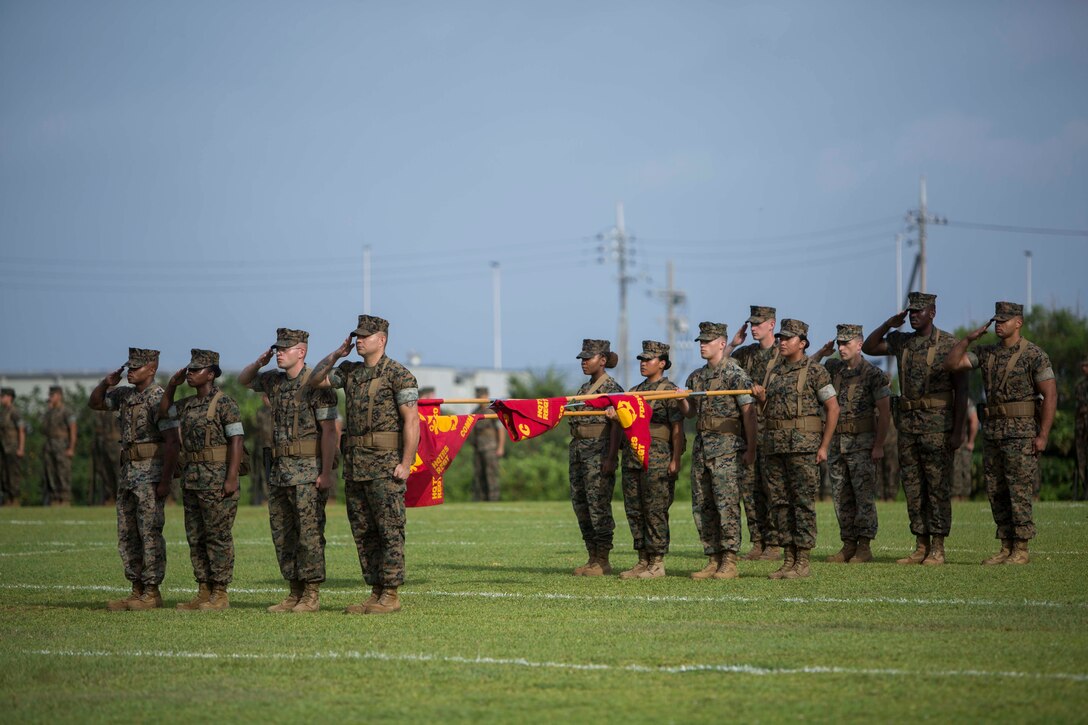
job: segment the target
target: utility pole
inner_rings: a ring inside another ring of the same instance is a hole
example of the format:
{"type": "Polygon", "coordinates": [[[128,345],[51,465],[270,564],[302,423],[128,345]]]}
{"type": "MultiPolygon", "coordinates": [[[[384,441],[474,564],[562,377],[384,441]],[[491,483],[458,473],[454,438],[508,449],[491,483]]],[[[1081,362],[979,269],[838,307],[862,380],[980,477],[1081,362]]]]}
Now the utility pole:
{"type": "Polygon", "coordinates": [[[1031,250],[1025,250],[1026,264],[1026,303],[1025,312],[1031,314],[1033,304],[1032,277],[1032,264],[1033,258],[1031,250]]]}
{"type": "Polygon", "coordinates": [[[363,314],[371,314],[371,246],[365,245],[363,249],[363,314]]]}
{"type": "Polygon", "coordinates": [[[617,353],[620,359],[621,382],[626,388],[629,384],[628,335],[628,315],[627,288],[629,283],[635,281],[634,277],[628,274],[629,256],[632,250],[628,246],[635,238],[629,237],[625,228],[624,209],[622,201],[616,204],[616,226],[608,232],[597,234],[597,240],[611,244],[598,246],[598,251],[603,255],[598,259],[602,264],[605,260],[604,253],[609,251],[617,261],[619,290],[619,324],[617,353]]]}
{"type": "Polygon", "coordinates": [[[919,291],[927,292],[927,224],[948,224],[947,218],[933,215],[928,212],[927,202],[926,179],[924,175],[920,178],[920,205],[918,210],[910,210],[907,214],[908,230],[912,231],[917,228],[918,236],[919,251],[916,261],[916,268],[919,273],[919,291]]]}
{"type": "Polygon", "coordinates": [[[491,262],[492,274],[493,298],[493,368],[499,371],[502,367],[501,318],[501,297],[500,274],[500,264],[496,261],[491,262]]]}
{"type": "Polygon", "coordinates": [[[668,260],[666,273],[667,289],[657,291],[657,296],[665,301],[666,307],[666,341],[672,350],[676,350],[676,335],[687,331],[688,325],[687,320],[679,314],[678,308],[686,303],[686,293],[675,288],[675,278],[674,261],[668,260]]]}

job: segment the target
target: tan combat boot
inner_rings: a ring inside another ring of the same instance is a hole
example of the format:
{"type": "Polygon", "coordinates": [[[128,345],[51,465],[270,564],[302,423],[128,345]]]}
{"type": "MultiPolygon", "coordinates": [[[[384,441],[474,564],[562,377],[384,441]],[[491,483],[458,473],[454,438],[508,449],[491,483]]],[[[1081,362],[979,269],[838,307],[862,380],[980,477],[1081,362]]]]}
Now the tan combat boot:
{"type": "Polygon", "coordinates": [[[207,582],[198,582],[198,591],[195,597],[188,602],[176,604],[176,609],[183,611],[191,611],[199,609],[201,604],[208,602],[211,594],[211,590],[207,582]]]}
{"type": "Polygon", "coordinates": [[[294,613],[310,613],[320,611],[319,594],[320,583],[316,582],[306,582],[303,593],[295,607],[291,611],[294,613]]]}
{"type": "Polygon", "coordinates": [[[782,548],[778,546],[765,546],[762,554],[760,560],[778,561],[783,555],[782,548]]]}
{"type": "Polygon", "coordinates": [[[127,605],[128,611],[143,611],[162,607],[163,601],[157,585],[145,585],[143,593],[139,598],[129,602],[127,605]]]}
{"type": "Polygon", "coordinates": [[[142,582],[133,582],[131,592],[128,596],[120,599],[111,600],[107,602],[106,607],[108,611],[127,611],[129,603],[138,599],[142,596],[144,589],[142,582]]]}
{"type": "Polygon", "coordinates": [[[297,603],[303,594],[304,586],[303,582],[291,580],[290,585],[290,591],[287,597],[278,604],[268,607],[266,611],[274,613],[290,612],[297,603]]]}
{"type": "Polygon", "coordinates": [[[723,554],[718,553],[710,555],[706,566],[701,570],[691,573],[690,577],[695,580],[704,580],[710,578],[721,566],[723,554]]]}
{"type": "Polygon", "coordinates": [[[647,569],[639,575],[639,579],[648,579],[665,577],[666,573],[663,561],[663,555],[659,554],[655,554],[650,558],[647,569]]]}
{"type": "Polygon", "coordinates": [[[620,573],[619,578],[624,580],[638,578],[642,574],[648,570],[650,561],[647,554],[644,550],[638,552],[638,561],[633,567],[620,573]]]}
{"type": "Polygon", "coordinates": [[[721,564],[711,578],[718,580],[736,579],[739,575],[737,567],[737,552],[728,551],[723,554],[721,564]]]}
{"type": "Polygon", "coordinates": [[[607,575],[613,571],[609,561],[609,550],[598,549],[596,556],[583,571],[583,576],[592,577],[607,575]]]}
{"type": "Polygon", "coordinates": [[[783,562],[779,569],[769,574],[768,578],[777,580],[785,577],[786,573],[790,571],[794,568],[796,561],[796,549],[794,545],[790,544],[784,547],[785,550],[783,562]]]}
{"type": "Polygon", "coordinates": [[[576,576],[585,576],[585,570],[591,566],[596,562],[596,549],[592,547],[587,547],[588,559],[586,563],[576,568],[572,573],[576,576]]]}
{"type": "Polygon", "coordinates": [[[854,555],[847,562],[853,564],[868,563],[873,561],[873,557],[870,544],[871,540],[864,537],[859,537],[854,555]]]}
{"type": "Polygon", "coordinates": [[[944,537],[935,535],[931,537],[931,545],[928,554],[921,564],[929,566],[937,566],[945,564],[944,537]]]}
{"type": "Polygon", "coordinates": [[[793,568],[783,573],[781,579],[787,579],[806,578],[810,576],[810,549],[796,548],[795,561],[793,568]]]}
{"type": "Polygon", "coordinates": [[[382,593],[382,588],[379,584],[372,587],[372,592],[369,598],[360,604],[351,605],[345,608],[344,613],[351,614],[365,614],[367,607],[378,602],[382,593]]]}
{"type": "Polygon", "coordinates": [[[757,539],[752,541],[752,548],[746,555],[740,558],[746,561],[752,561],[759,560],[762,556],[764,552],[763,542],[757,539]]]}
{"type": "Polygon", "coordinates": [[[400,611],[401,605],[397,591],[397,587],[384,587],[377,602],[367,607],[365,611],[366,614],[386,614],[400,611]]]}
{"type": "Polygon", "coordinates": [[[212,584],[212,588],[211,595],[208,601],[198,606],[200,611],[221,611],[229,609],[229,600],[226,585],[216,584],[212,584]]]}
{"type": "Polygon", "coordinates": [[[1001,548],[997,553],[986,559],[981,562],[984,565],[995,565],[1005,563],[1012,551],[1014,545],[1012,539],[1001,539],[1001,548]]]}
{"type": "Polygon", "coordinates": [[[838,552],[826,558],[826,563],[848,563],[853,557],[857,549],[857,542],[854,540],[848,540],[844,539],[842,547],[838,552]]]}
{"type": "Polygon", "coordinates": [[[1013,549],[1004,563],[1012,565],[1019,565],[1028,564],[1030,560],[1028,552],[1028,540],[1024,539],[1015,539],[1013,542],[1013,549]]]}
{"type": "Polygon", "coordinates": [[[916,549],[909,555],[896,561],[897,564],[920,564],[925,559],[929,552],[930,544],[930,538],[927,534],[923,536],[916,536],[916,549]]]}

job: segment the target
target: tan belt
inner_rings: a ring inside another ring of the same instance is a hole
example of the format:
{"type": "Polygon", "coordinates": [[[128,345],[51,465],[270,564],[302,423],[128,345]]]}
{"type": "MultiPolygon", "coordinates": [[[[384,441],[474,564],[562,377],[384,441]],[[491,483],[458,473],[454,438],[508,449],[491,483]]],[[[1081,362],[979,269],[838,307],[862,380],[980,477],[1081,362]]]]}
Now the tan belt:
{"type": "Polygon", "coordinates": [[[872,432],[875,428],[874,420],[871,418],[859,418],[848,420],[839,420],[835,431],[840,434],[856,434],[872,432]]]}
{"type": "Polygon", "coordinates": [[[319,457],[320,453],[319,442],[315,439],[293,441],[271,447],[271,454],[274,459],[285,456],[298,457],[319,457]]]}
{"type": "Polygon", "coordinates": [[[798,430],[804,432],[822,432],[823,428],[823,422],[819,416],[802,416],[804,417],[781,420],[765,420],[765,429],[769,431],[780,430],[798,430]]]}
{"type": "Polygon", "coordinates": [[[1000,404],[988,404],[986,407],[986,416],[989,418],[1015,418],[1034,417],[1036,406],[1033,401],[1025,401],[1023,402],[1015,402],[1000,404]]]}
{"type": "Polygon", "coordinates": [[[145,442],[141,443],[134,443],[123,447],[123,454],[127,457],[129,461],[141,461],[162,458],[164,453],[163,448],[163,444],[159,442],[145,442]]]}
{"type": "Polygon", "coordinates": [[[571,429],[572,435],[576,439],[594,439],[604,437],[607,427],[605,423],[592,423],[590,424],[582,424],[571,429]]]}
{"type": "Polygon", "coordinates": [[[909,400],[901,397],[899,401],[899,407],[900,411],[926,410],[947,408],[951,406],[953,399],[953,392],[947,392],[924,396],[916,400],[909,400]]]}
{"type": "Polygon", "coordinates": [[[364,448],[388,451],[399,451],[402,446],[401,433],[393,431],[379,431],[357,436],[348,436],[346,439],[346,448],[364,448]]]}
{"type": "Polygon", "coordinates": [[[671,430],[670,426],[663,424],[651,424],[650,429],[651,439],[668,443],[671,439],[671,430]]]}
{"type": "Polygon", "coordinates": [[[228,446],[224,445],[207,447],[197,451],[182,451],[180,454],[181,463],[185,465],[192,463],[226,463],[227,459],[228,446]]]}
{"type": "Polygon", "coordinates": [[[697,426],[697,430],[701,432],[709,432],[728,433],[736,435],[740,435],[742,431],[740,420],[736,418],[716,416],[705,416],[698,419],[697,426]]]}

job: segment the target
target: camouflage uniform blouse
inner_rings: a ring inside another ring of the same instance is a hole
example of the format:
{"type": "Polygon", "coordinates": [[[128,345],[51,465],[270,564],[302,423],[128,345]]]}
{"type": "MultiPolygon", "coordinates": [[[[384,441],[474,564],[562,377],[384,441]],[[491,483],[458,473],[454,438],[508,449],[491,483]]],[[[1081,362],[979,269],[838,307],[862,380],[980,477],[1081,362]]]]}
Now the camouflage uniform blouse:
{"type": "MultiPolygon", "coordinates": [[[[328,375],[331,386],[345,389],[347,420],[345,436],[359,436],[375,432],[402,432],[404,426],[398,406],[415,403],[418,399],[418,384],[413,374],[401,364],[384,355],[375,366],[369,367],[363,362],[342,362],[328,375]],[[367,413],[370,406],[370,388],[372,381],[379,378],[383,380],[376,391],[370,427],[367,424],[367,413]]],[[[346,450],[344,475],[346,480],[361,481],[392,477],[394,470],[401,460],[401,450],[386,450],[348,446],[346,450]]]]}
{"type": "MultiPolygon", "coordinates": [[[[164,389],[156,384],[151,384],[141,393],[133,386],[120,386],[107,391],[105,401],[108,408],[119,412],[122,449],[137,443],[163,443],[163,431],[179,428],[176,406],[171,405],[166,418],[160,418],[158,412],[164,389]]],[[[136,461],[132,461],[122,455],[122,475],[118,485],[120,491],[137,485],[158,483],[161,479],[162,459],[158,458],[136,461]]]]}
{"type": "MultiPolygon", "coordinates": [[[[300,441],[316,441],[320,448],[320,421],[336,419],[338,400],[336,393],[332,389],[305,387],[300,394],[301,381],[309,378],[310,368],[305,365],[295,379],[290,379],[284,371],[274,370],[262,373],[250,383],[250,389],[267,394],[271,405],[272,427],[272,445],[277,446],[300,441]]],[[[321,462],[319,457],[303,456],[278,456],[273,459],[272,472],[269,484],[275,486],[291,486],[315,483],[320,471],[321,462]]]]}
{"type": "MultiPolygon", "coordinates": [[[[874,420],[876,411],[876,402],[891,395],[888,376],[863,357],[854,369],[839,358],[832,358],[825,363],[825,367],[831,376],[832,384],[837,392],[837,398],[840,408],[839,422],[867,419],[874,420]]],[[[832,440],[831,448],[844,453],[856,450],[872,450],[875,438],[875,430],[854,434],[844,433],[837,433],[832,440]]]]}
{"type": "Polygon", "coordinates": [[[42,423],[44,436],[49,440],[59,442],[66,447],[68,443],[68,425],[78,422],[76,416],[68,406],[63,405],[57,408],[47,407],[43,415],[42,423]]]}
{"type": "Polygon", "coordinates": [[[757,341],[750,344],[736,349],[732,352],[731,356],[744,370],[752,381],[760,384],[764,384],[768,367],[779,362],[781,358],[778,352],[777,344],[765,349],[757,341]]]}
{"type": "MultiPolygon", "coordinates": [[[[951,374],[944,370],[943,363],[957,339],[952,335],[935,327],[930,337],[922,337],[914,332],[909,333],[894,331],[887,335],[886,340],[889,351],[897,357],[902,400],[915,401],[927,396],[942,394],[952,395],[954,388],[951,374]],[[927,367],[927,353],[934,344],[936,348],[932,364],[927,367]]],[[[950,432],[953,424],[953,405],[950,401],[946,407],[926,410],[901,411],[897,424],[900,432],[916,434],[950,432]]]]}
{"type": "Polygon", "coordinates": [[[26,427],[17,408],[13,405],[9,406],[0,405],[0,444],[5,455],[14,455],[18,448],[18,430],[26,427]]]}
{"type": "MultiPolygon", "coordinates": [[[[497,450],[500,436],[504,430],[497,419],[478,419],[471,434],[474,448],[478,452],[489,452],[497,450]]],[[[484,414],[494,412],[487,406],[480,406],[473,414],[484,414]]]]}
{"type": "MultiPolygon", "coordinates": [[[[767,401],[763,416],[765,421],[788,420],[800,417],[819,416],[823,403],[837,395],[830,376],[824,366],[803,356],[800,361],[791,362],[782,357],[773,371],[767,387],[767,401]],[[801,370],[808,368],[805,384],[799,394],[797,389],[801,370]]],[[[780,454],[814,452],[819,449],[822,438],[820,431],[806,431],[795,429],[773,430],[767,429],[763,437],[763,443],[767,454],[780,454]]]]}
{"type": "MultiPolygon", "coordinates": [[[[244,434],[237,402],[223,393],[218,399],[213,420],[209,421],[207,416],[211,400],[220,390],[214,386],[203,400],[195,395],[184,398],[176,403],[181,430],[182,456],[186,453],[195,453],[205,448],[205,444],[212,447],[228,445],[228,438],[244,434]]],[[[194,490],[215,490],[223,487],[227,474],[227,462],[193,462],[185,464],[182,476],[184,488],[194,490]]]]}
{"type": "Polygon", "coordinates": [[[1075,386],[1074,393],[1076,420],[1081,423],[1088,422],[1088,377],[1082,377],[1075,386]]]}
{"type": "MultiPolygon", "coordinates": [[[[686,388],[695,391],[751,389],[752,382],[747,373],[732,358],[724,358],[718,366],[712,367],[709,363],[691,373],[686,382],[686,388]]],[[[740,418],[742,406],[755,402],[751,395],[700,396],[688,398],[695,408],[699,419],[706,417],[740,418]]],[[[744,435],[705,430],[697,433],[693,449],[693,455],[700,451],[706,460],[747,449],[747,442],[744,435]]]]}
{"type": "MultiPolygon", "coordinates": [[[[1008,363],[1017,350],[1019,346],[1006,347],[1000,343],[978,347],[966,354],[972,366],[981,369],[988,406],[1014,402],[1036,402],[1036,384],[1055,378],[1050,359],[1044,351],[1032,343],[1025,341],[1025,345],[1013,368],[1006,377],[1006,370],[1008,363]]],[[[992,440],[1011,438],[1033,438],[1036,434],[1035,417],[998,417],[986,415],[983,425],[986,436],[992,440]]]]}
{"type": "MultiPolygon", "coordinates": [[[[570,416],[568,420],[572,437],[578,429],[588,425],[600,425],[602,421],[606,421],[605,417],[588,416],[584,417],[578,416],[570,416]]],[[[626,391],[606,372],[600,385],[593,392],[603,394],[621,394],[626,391]]],[[[587,444],[596,443],[600,440],[607,442],[609,437],[605,436],[601,439],[593,438],[572,438],[572,444],[587,444]]],[[[576,395],[583,395],[588,394],[593,385],[592,381],[586,381],[579,389],[576,395]]]]}
{"type": "MultiPolygon", "coordinates": [[[[652,408],[651,426],[664,425],[671,428],[671,424],[683,420],[677,399],[669,400],[650,401],[646,403],[652,408]]],[[[651,436],[649,463],[649,470],[653,473],[666,473],[672,456],[671,441],[662,441],[651,436]]],[[[622,436],[621,440],[623,467],[633,469],[641,469],[642,465],[627,441],[626,436],[622,436]]],[[[655,383],[644,381],[633,387],[630,392],[658,390],[676,390],[677,386],[665,377],[655,383]]]]}

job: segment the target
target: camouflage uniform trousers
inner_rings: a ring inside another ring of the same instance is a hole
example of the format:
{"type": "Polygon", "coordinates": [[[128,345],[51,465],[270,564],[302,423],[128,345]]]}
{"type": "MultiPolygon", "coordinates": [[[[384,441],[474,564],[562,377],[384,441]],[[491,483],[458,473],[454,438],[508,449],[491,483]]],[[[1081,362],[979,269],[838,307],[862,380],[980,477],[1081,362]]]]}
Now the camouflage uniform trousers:
{"type": "Polygon", "coordinates": [[[1075,445],[1077,470],[1079,473],[1080,489],[1082,497],[1088,485],[1088,421],[1080,419],[1075,420],[1075,445]]]}
{"type": "Polygon", "coordinates": [[[625,511],[633,539],[633,550],[640,552],[644,551],[649,555],[663,555],[668,552],[670,541],[669,510],[674,498],[675,480],[668,476],[669,445],[655,440],[652,445],[650,471],[641,468],[623,467],[621,474],[622,488],[625,511]],[[654,465],[657,455],[664,456],[665,465],[654,465]],[[663,451],[657,451],[659,445],[663,445],[663,451]]]}
{"type": "Polygon", "coordinates": [[[293,485],[270,485],[268,505],[271,533],[281,574],[285,580],[313,583],[321,583],[326,579],[325,562],[325,531],[326,519],[325,506],[328,499],[328,490],[319,490],[314,482],[293,485]]]}
{"type": "Polygon", "coordinates": [[[225,499],[221,490],[205,490],[185,489],[183,495],[185,528],[195,580],[199,583],[227,585],[232,581],[235,556],[232,531],[238,507],[239,491],[225,499]]]}
{"type": "Polygon", "coordinates": [[[815,547],[817,533],[815,503],[820,475],[815,452],[767,454],[764,461],[771,510],[774,521],[776,540],[769,542],[775,545],[783,546],[792,544],[801,549],[811,549],[815,547]]]}
{"type": "Polygon", "coordinates": [[[369,586],[397,587],[403,584],[405,576],[405,530],[406,516],[404,499],[407,482],[391,477],[344,483],[348,518],[355,541],[364,580],[369,586]]]}
{"type": "MultiPolygon", "coordinates": [[[[828,460],[834,506],[840,531],[840,538],[844,541],[855,541],[859,538],[875,539],[878,531],[878,518],[875,504],[876,490],[876,465],[871,456],[871,447],[862,447],[846,453],[831,452],[828,460]]],[[[833,442],[832,450],[838,446],[833,442]]]]}
{"type": "Polygon", "coordinates": [[[708,460],[702,455],[701,445],[694,450],[691,468],[692,508],[695,523],[704,552],[708,556],[728,552],[738,552],[742,539],[739,489],[743,486],[750,486],[751,467],[744,465],[739,452],[717,456],[708,460]]]}
{"type": "Polygon", "coordinates": [[[113,501],[116,497],[117,489],[120,471],[120,451],[119,447],[101,443],[96,441],[93,445],[92,455],[93,459],[93,474],[95,482],[94,500],[88,502],[94,504],[100,504],[108,500],[113,501]]]}
{"type": "Polygon", "coordinates": [[[117,517],[118,547],[122,562],[125,576],[129,581],[158,586],[164,580],[166,565],[166,549],[163,528],[165,523],[163,500],[156,497],[154,483],[142,482],[123,488],[118,494],[116,504],[117,517]]]}
{"type": "Polygon", "coordinates": [[[20,500],[21,485],[23,477],[22,473],[23,459],[18,457],[14,453],[10,454],[4,453],[0,458],[0,484],[2,484],[3,503],[7,504],[20,500]]]}
{"type": "Polygon", "coordinates": [[[949,536],[951,525],[951,481],[953,452],[949,444],[949,434],[944,432],[926,433],[915,433],[899,432],[899,455],[900,473],[906,500],[911,532],[916,536],[949,536]]]}
{"type": "Polygon", "coordinates": [[[569,476],[571,501],[586,549],[607,552],[613,548],[613,534],[615,527],[611,504],[615,481],[614,475],[606,476],[601,473],[601,466],[607,453],[608,439],[575,439],[570,442],[569,455],[569,476]]]}
{"type": "Polygon", "coordinates": [[[59,439],[47,438],[44,443],[42,455],[43,467],[43,504],[48,505],[55,502],[63,502],[67,503],[71,501],[71,459],[65,455],[68,445],[68,439],[59,439]]]}
{"type": "MultiPolygon", "coordinates": [[[[769,541],[772,537],[769,524],[769,511],[767,493],[763,478],[763,471],[762,454],[757,452],[756,460],[738,481],[746,519],[750,541],[769,541]]],[[[739,465],[744,466],[743,461],[739,465]]]]}
{"type": "Polygon", "coordinates": [[[270,486],[269,482],[271,475],[270,467],[266,467],[264,449],[258,447],[250,456],[250,505],[261,505],[268,501],[270,494],[269,490],[270,486]]]}
{"type": "Polygon", "coordinates": [[[499,459],[496,450],[476,450],[474,458],[473,501],[500,501],[499,459]]]}
{"type": "Polygon", "coordinates": [[[972,452],[967,449],[965,444],[955,451],[953,458],[953,468],[951,490],[951,496],[966,498],[970,497],[972,493],[972,452]]]}
{"type": "Polygon", "coordinates": [[[1035,537],[1036,531],[1032,518],[1033,494],[1038,468],[1038,458],[1033,454],[1033,438],[1009,438],[995,441],[987,437],[984,446],[984,474],[987,492],[996,528],[996,539],[1031,539],[1035,537]]]}

